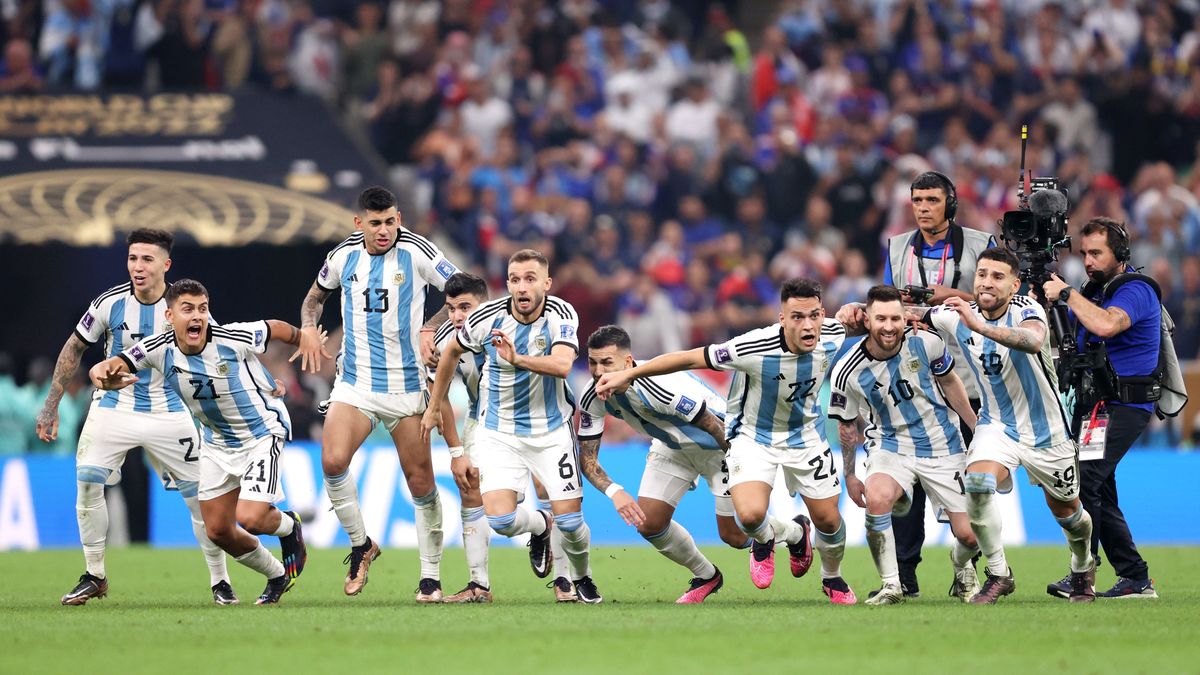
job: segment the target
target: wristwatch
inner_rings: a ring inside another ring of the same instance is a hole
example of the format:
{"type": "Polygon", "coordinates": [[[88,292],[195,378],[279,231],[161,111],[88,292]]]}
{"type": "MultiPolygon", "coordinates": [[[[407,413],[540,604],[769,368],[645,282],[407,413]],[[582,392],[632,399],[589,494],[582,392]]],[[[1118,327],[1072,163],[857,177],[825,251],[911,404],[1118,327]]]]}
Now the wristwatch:
{"type": "Polygon", "coordinates": [[[1065,303],[1068,302],[1069,298],[1071,294],[1075,289],[1069,286],[1060,291],[1057,299],[1065,303]]]}

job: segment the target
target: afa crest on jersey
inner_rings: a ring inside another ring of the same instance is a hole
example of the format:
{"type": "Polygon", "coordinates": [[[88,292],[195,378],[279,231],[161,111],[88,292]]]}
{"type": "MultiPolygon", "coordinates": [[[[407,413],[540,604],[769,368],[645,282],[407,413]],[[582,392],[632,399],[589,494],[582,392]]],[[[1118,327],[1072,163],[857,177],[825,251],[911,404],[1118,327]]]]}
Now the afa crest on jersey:
{"type": "Polygon", "coordinates": [[[915,373],[919,372],[921,365],[919,360],[914,358],[908,361],[907,365],[910,372],[915,373]]]}
{"type": "Polygon", "coordinates": [[[405,271],[401,270],[395,272],[393,276],[393,281],[394,285],[399,286],[403,285],[406,280],[406,276],[405,271]]]}
{"type": "Polygon", "coordinates": [[[216,371],[219,375],[224,376],[228,375],[230,369],[229,362],[222,360],[224,361],[219,362],[216,368],[216,371]]]}
{"type": "Polygon", "coordinates": [[[546,350],[546,338],[542,335],[537,335],[534,340],[534,345],[537,350],[542,351],[546,350]]]}

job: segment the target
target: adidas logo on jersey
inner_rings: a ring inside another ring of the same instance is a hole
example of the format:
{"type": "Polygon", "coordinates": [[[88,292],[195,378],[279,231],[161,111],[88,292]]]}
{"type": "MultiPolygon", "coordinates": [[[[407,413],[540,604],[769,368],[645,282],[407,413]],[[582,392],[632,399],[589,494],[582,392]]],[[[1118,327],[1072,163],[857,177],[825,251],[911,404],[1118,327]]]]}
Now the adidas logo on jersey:
{"type": "Polygon", "coordinates": [[[358,274],[352,274],[350,280],[353,284],[358,282],[357,275],[358,274]]]}
{"type": "Polygon", "coordinates": [[[118,326],[113,330],[129,330],[127,323],[128,322],[123,322],[118,326]]]}
{"type": "Polygon", "coordinates": [[[566,491],[572,491],[576,490],[576,488],[573,483],[574,482],[569,482],[564,486],[563,490],[566,491]]]}
{"type": "Polygon", "coordinates": [[[250,492],[261,493],[261,488],[257,485],[255,485],[249,490],[250,492]]]}
{"type": "Polygon", "coordinates": [[[785,380],[786,378],[781,372],[774,377],[774,380],[779,381],[785,380]]]}

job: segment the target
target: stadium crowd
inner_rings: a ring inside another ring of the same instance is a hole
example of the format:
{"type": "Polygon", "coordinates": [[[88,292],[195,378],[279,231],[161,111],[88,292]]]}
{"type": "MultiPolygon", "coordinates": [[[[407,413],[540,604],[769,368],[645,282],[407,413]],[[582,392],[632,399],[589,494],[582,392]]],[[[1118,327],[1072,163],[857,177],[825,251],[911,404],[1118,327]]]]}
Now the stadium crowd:
{"type": "MultiPolygon", "coordinates": [[[[857,299],[879,278],[885,239],[912,226],[908,184],[918,173],[936,168],[957,184],[959,224],[995,233],[1002,212],[1015,208],[1020,123],[1031,123],[1027,163],[1036,176],[1060,176],[1070,193],[1074,227],[1103,214],[1130,224],[1134,262],[1163,285],[1181,360],[1200,356],[1200,172],[1194,170],[1200,144],[1200,3],[1120,0],[1072,2],[1005,0],[790,0],[774,4],[774,18],[753,35],[743,31],[753,3],[649,0],[394,0],[385,3],[324,0],[9,0],[0,3],[4,47],[0,92],[25,93],[61,89],[260,89],[318,95],[338,106],[391,169],[409,228],[438,238],[455,260],[497,282],[510,253],[530,246],[551,256],[556,293],[578,308],[582,336],[606,323],[620,323],[646,355],[717,341],[775,320],[777,288],[786,277],[807,276],[825,283],[829,308],[857,299]]],[[[295,418],[319,392],[296,381],[295,418]]],[[[1066,276],[1078,286],[1083,268],[1073,259],[1066,276]]]]}

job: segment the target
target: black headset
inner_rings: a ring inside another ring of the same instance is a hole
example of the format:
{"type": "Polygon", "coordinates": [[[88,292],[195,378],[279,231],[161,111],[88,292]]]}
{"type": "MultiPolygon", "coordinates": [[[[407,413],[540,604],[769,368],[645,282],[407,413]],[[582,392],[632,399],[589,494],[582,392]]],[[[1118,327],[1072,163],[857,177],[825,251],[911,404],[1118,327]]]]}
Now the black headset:
{"type": "Polygon", "coordinates": [[[1128,234],[1123,224],[1114,224],[1102,221],[1108,231],[1114,235],[1116,242],[1111,248],[1117,261],[1121,263],[1128,263],[1131,257],[1130,243],[1128,234]]]}
{"type": "Polygon", "coordinates": [[[947,195],[944,214],[947,221],[953,223],[956,213],[958,202],[955,184],[951,180],[948,176],[937,171],[932,170],[923,173],[922,175],[917,177],[918,180],[923,176],[931,175],[936,177],[943,184],[943,188],[947,195]]]}

